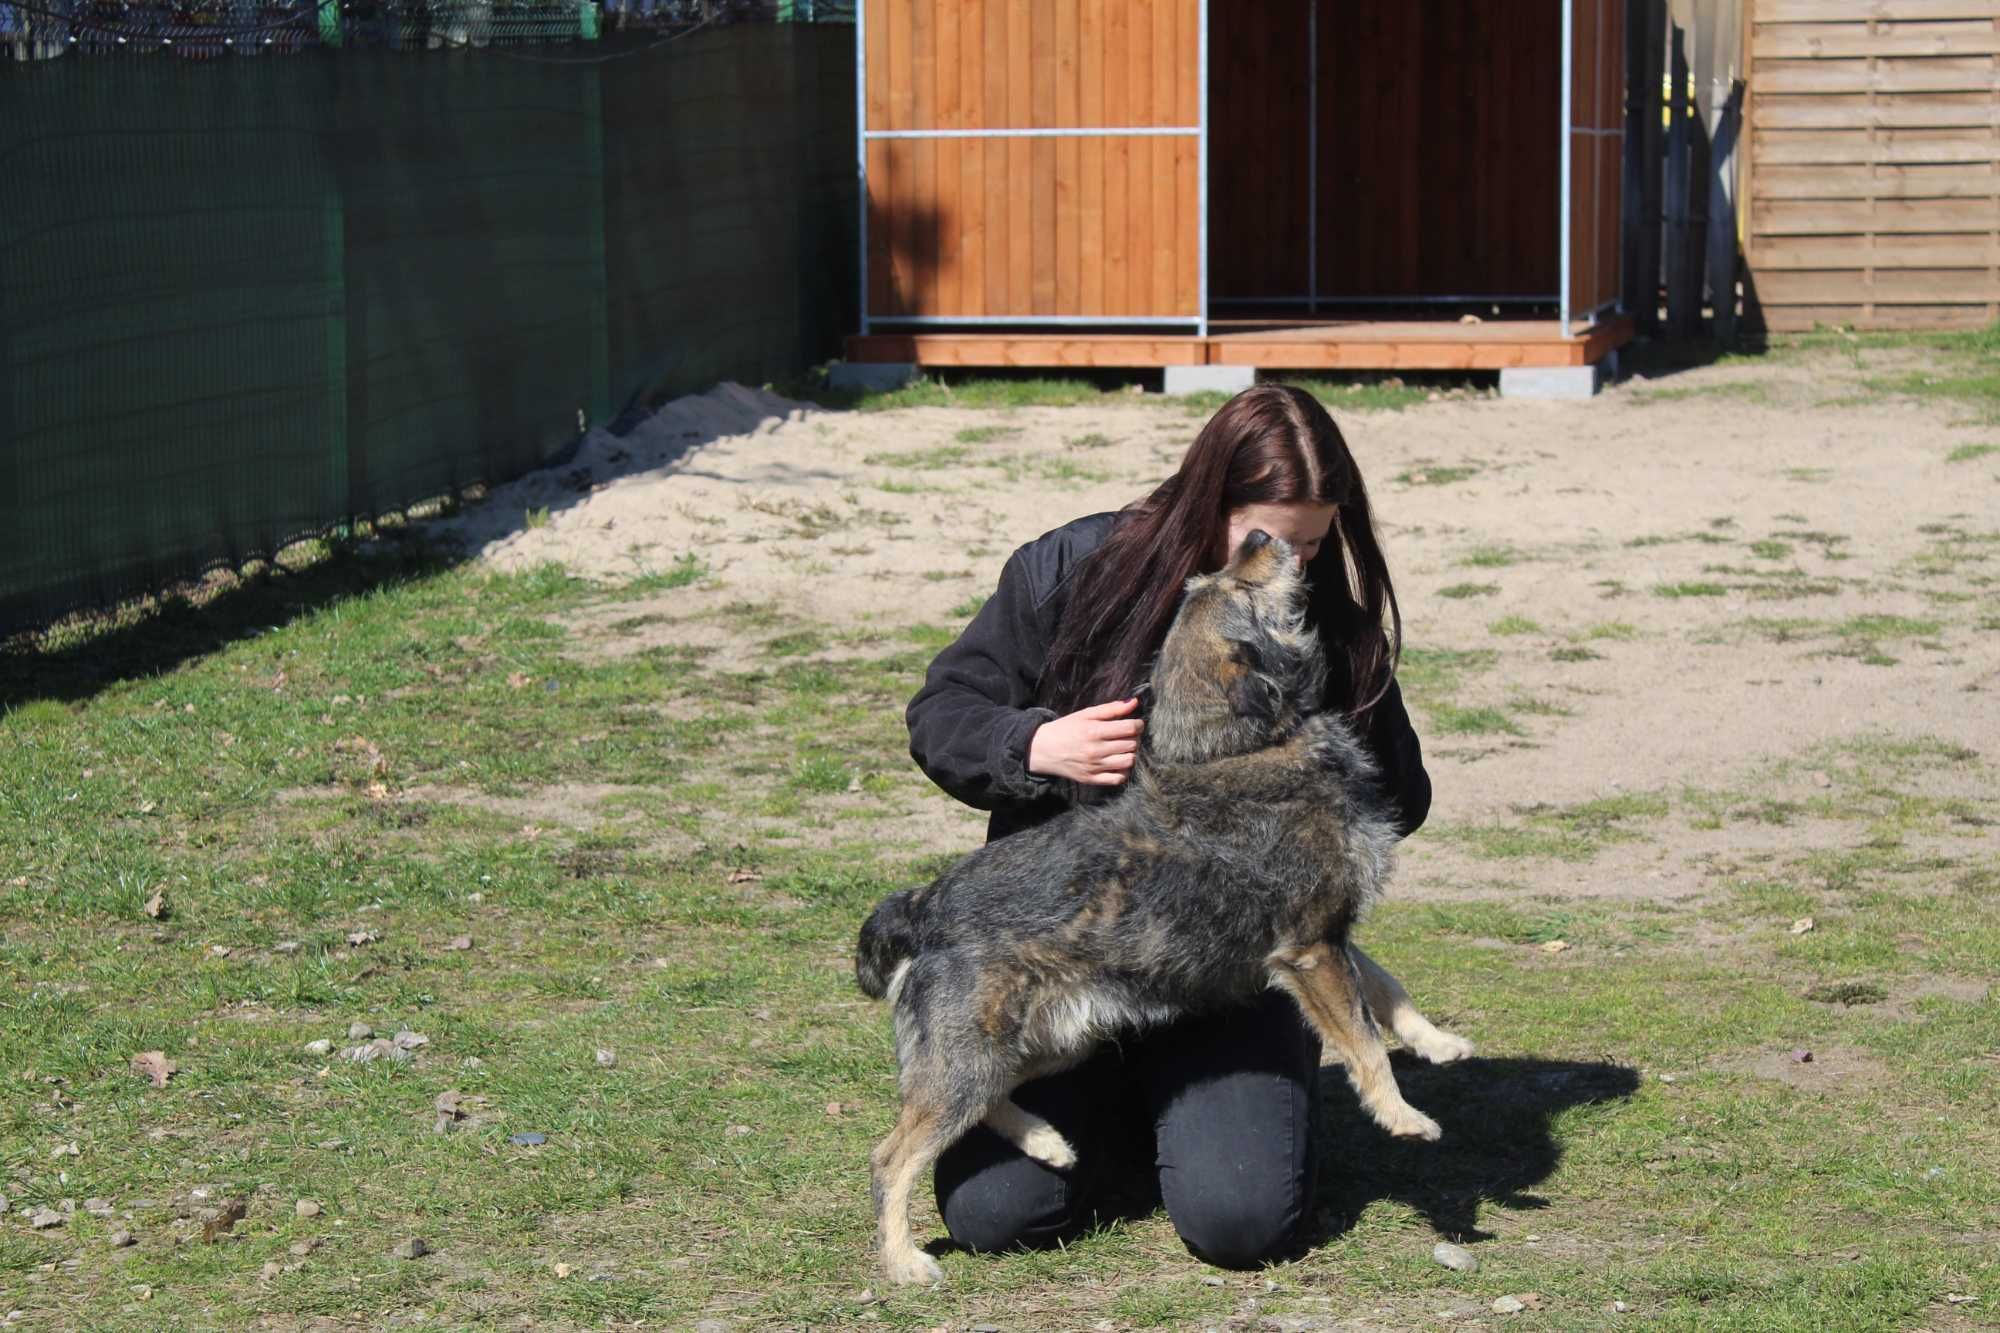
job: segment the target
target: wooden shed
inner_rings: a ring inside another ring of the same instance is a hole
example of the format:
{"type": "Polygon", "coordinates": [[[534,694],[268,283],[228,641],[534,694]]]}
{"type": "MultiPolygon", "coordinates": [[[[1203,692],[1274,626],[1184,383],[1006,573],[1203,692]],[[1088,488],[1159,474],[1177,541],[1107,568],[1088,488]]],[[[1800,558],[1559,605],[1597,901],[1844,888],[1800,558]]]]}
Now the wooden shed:
{"type": "Polygon", "coordinates": [[[1796,330],[1830,323],[1877,329],[1979,329],[2000,318],[2000,0],[1754,0],[1747,9],[1750,149],[1743,170],[1747,315],[1772,330],[1796,330]]]}
{"type": "Polygon", "coordinates": [[[1618,313],[1624,0],[1257,0],[862,0],[857,31],[862,258],[861,329],[848,343],[848,361],[965,365],[1239,366],[1278,369],[1589,367],[1630,335],[1618,313]]]}

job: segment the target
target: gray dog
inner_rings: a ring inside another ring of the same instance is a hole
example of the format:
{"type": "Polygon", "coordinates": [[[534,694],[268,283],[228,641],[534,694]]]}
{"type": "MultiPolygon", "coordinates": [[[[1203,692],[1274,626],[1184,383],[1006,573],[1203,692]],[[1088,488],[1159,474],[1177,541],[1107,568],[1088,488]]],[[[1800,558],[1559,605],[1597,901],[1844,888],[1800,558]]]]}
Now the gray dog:
{"type": "Polygon", "coordinates": [[[1061,1133],[1011,1100],[1019,1084],[1078,1065],[1104,1040],[1193,1014],[1244,1004],[1273,985],[1289,992],[1347,1073],[1366,1111],[1391,1134],[1435,1141],[1439,1125],[1403,1101],[1370,1011],[1423,1057],[1443,1062],[1470,1054],[1470,1044],[1426,1022],[1394,979],[1347,942],[1359,912],[1382,891],[1395,837],[1371,760],[1339,716],[1315,712],[1326,670],[1317,636],[1303,627],[1303,581],[1284,542],[1254,531],[1220,573],[1192,579],[1156,662],[1146,738],[1127,789],[1108,804],[1076,807],[1043,824],[980,848],[928,885],[888,896],[862,926],[855,965],[862,990],[893,1003],[903,1109],[893,1131],[872,1153],[872,1186],[882,1264],[895,1282],[937,1282],[942,1272],[912,1241],[907,1205],[914,1183],[949,1145],[982,1120],[1029,1155],[1061,1170],[1076,1160],[1061,1133]]]}

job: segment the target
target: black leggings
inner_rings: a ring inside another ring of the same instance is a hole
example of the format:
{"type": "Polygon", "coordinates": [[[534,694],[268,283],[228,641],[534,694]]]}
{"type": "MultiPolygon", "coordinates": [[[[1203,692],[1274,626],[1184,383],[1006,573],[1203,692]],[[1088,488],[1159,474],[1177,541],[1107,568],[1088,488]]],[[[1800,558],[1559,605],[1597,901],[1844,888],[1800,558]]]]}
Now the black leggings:
{"type": "Polygon", "coordinates": [[[1289,997],[1273,991],[1245,1009],[1180,1022],[1106,1049],[1075,1070],[1021,1086],[1014,1100],[1058,1128],[1078,1151],[1078,1165],[1064,1173],[1026,1156],[981,1124],[940,1157],[934,1177],[940,1212],[954,1241],[977,1252],[1053,1244],[1087,1224],[1107,1161],[1146,1136],[1149,1117],[1160,1196],[1183,1243],[1200,1259],[1229,1268],[1253,1267],[1284,1255],[1312,1210],[1313,1168],[1309,1129],[1321,1045],[1289,997]]]}

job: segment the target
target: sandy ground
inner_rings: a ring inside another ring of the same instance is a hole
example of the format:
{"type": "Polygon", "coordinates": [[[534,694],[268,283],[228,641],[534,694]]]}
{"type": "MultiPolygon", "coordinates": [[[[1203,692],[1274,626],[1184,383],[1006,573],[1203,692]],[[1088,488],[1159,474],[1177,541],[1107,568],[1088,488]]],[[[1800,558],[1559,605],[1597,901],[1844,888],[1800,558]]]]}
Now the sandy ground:
{"type": "MultiPolygon", "coordinates": [[[[1994,757],[2000,731],[2000,455],[1949,463],[1954,446],[2000,437],[1948,407],[1856,398],[1854,365],[1834,357],[1712,368],[1618,386],[1585,404],[1456,397],[1396,412],[1335,412],[1367,477],[1413,648],[1493,651],[1492,667],[1468,672],[1452,703],[1506,709],[1526,734],[1443,735],[1418,715],[1436,790],[1434,824],[1491,824],[1537,803],[1567,804],[1613,794],[1751,785],[1774,796],[1809,794],[1833,758],[1821,747],[1870,734],[1942,737],[1994,757]],[[1935,627],[1866,640],[1828,630],[1861,615],[1906,617],[1935,627]],[[1684,583],[1722,584],[1724,595],[1662,595],[1684,583]],[[1493,632],[1510,615],[1533,625],[1493,632]]],[[[1131,396],[1075,408],[834,413],[728,385],[674,404],[623,440],[594,432],[574,465],[509,486],[447,528],[502,569],[557,560],[590,577],[620,584],[695,554],[709,578],[614,608],[619,619],[654,611],[653,638],[721,644],[729,633],[712,613],[732,602],[772,603],[835,628],[963,621],[966,599],[987,593],[1016,545],[1079,514],[1122,506],[1172,470],[1202,421],[1180,408],[1131,396]]],[[[1798,832],[1731,825],[1715,844],[1615,846],[1585,869],[1555,866],[1541,882],[1555,893],[1694,892],[1697,867],[1763,838],[1781,850],[1798,832]]],[[[1405,876],[1474,894],[1494,876],[1444,841],[1411,842],[1405,876]]]]}

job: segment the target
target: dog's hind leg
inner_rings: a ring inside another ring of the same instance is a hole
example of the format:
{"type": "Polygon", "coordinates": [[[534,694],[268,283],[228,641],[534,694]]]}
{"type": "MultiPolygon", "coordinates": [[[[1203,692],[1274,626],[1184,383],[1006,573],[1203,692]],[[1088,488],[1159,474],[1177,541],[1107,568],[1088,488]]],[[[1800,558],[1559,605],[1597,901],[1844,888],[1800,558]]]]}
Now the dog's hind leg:
{"type": "Polygon", "coordinates": [[[979,1120],[985,1107],[971,1103],[947,1109],[921,1089],[907,1093],[897,1125],[873,1152],[871,1185],[877,1220],[879,1253],[886,1274],[894,1283],[928,1284],[940,1281],[943,1275],[937,1263],[914,1244],[910,1224],[910,1198],[916,1181],[929,1170],[944,1150],[979,1120]]]}
{"type": "Polygon", "coordinates": [[[1388,1026],[1405,1045],[1426,1061],[1442,1064],[1467,1058],[1474,1053],[1473,1043],[1465,1038],[1438,1028],[1416,1009],[1406,991],[1395,978],[1351,942],[1347,947],[1358,974],[1365,1003],[1377,1022],[1388,1026]]]}
{"type": "Polygon", "coordinates": [[[998,1102],[986,1115],[983,1123],[1026,1155],[1055,1169],[1064,1170],[1076,1165],[1076,1151],[1062,1133],[1042,1117],[1020,1107],[1009,1095],[998,1102]]]}
{"type": "Polygon", "coordinates": [[[1322,941],[1303,949],[1278,951],[1269,958],[1272,982],[1292,994],[1323,1042],[1343,1064],[1366,1112],[1392,1135],[1436,1141],[1442,1134],[1436,1122],[1404,1101],[1380,1037],[1364,1008],[1359,983],[1344,949],[1322,941]]]}

